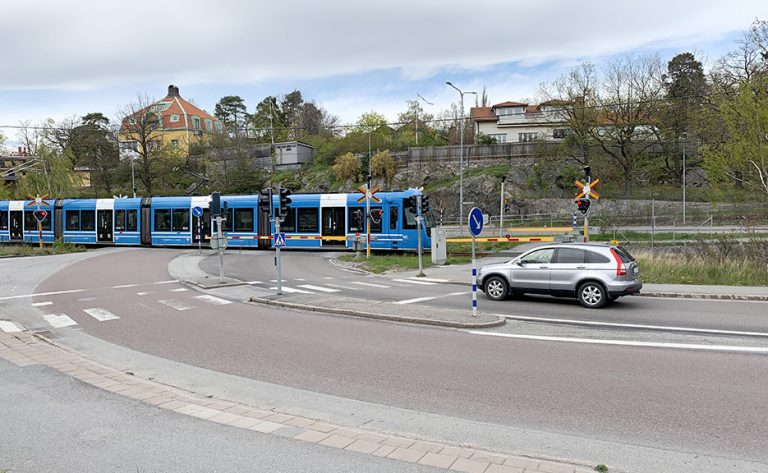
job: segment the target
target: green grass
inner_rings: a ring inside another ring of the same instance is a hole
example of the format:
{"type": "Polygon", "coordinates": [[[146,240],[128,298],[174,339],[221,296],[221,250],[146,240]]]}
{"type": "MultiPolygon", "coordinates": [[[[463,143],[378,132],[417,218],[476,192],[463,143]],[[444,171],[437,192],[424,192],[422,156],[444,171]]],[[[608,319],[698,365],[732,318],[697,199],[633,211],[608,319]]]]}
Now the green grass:
{"type": "MultiPolygon", "coordinates": [[[[664,232],[656,232],[653,236],[654,241],[690,240],[688,241],[711,240],[721,238],[768,238],[768,234],[747,232],[739,233],[704,233],[664,232]]],[[[651,241],[652,236],[651,232],[625,231],[620,232],[616,231],[615,238],[621,242],[651,241]]],[[[606,233],[593,233],[589,234],[590,240],[597,241],[609,241],[614,239],[614,232],[606,233]]]]}
{"type": "MultiPolygon", "coordinates": [[[[416,254],[378,254],[372,253],[369,260],[364,255],[358,258],[353,255],[344,255],[338,258],[341,261],[353,263],[361,269],[374,273],[379,274],[389,271],[414,270],[418,270],[418,258],[416,254]]],[[[461,264],[471,262],[471,257],[465,256],[449,256],[446,264],[461,264]]],[[[423,268],[431,267],[431,257],[428,253],[422,256],[423,268]]]]}
{"type": "Polygon", "coordinates": [[[635,256],[640,267],[640,278],[645,283],[674,284],[721,285],[746,286],[768,286],[768,268],[765,263],[746,257],[719,260],[713,259],[706,259],[697,255],[652,255],[648,253],[637,253],[635,256]]]}
{"type": "Polygon", "coordinates": [[[44,245],[42,249],[37,245],[0,245],[0,257],[36,256],[45,255],[53,255],[77,252],[85,252],[86,248],[74,244],[58,241],[52,245],[44,245]]]}

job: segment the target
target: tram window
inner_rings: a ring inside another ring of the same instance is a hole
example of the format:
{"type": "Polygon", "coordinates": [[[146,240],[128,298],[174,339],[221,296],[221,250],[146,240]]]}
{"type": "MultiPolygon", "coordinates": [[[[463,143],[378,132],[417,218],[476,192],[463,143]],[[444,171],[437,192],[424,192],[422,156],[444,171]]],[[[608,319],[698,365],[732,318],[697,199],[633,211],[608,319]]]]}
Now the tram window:
{"type": "Polygon", "coordinates": [[[37,222],[32,211],[27,211],[25,212],[24,213],[24,226],[25,230],[32,230],[37,229],[37,222]]]}
{"type": "Polygon", "coordinates": [[[190,231],[190,209],[174,209],[172,213],[172,222],[173,224],[172,231],[177,232],[186,232],[190,231]]]}
{"type": "Polygon", "coordinates": [[[66,231],[80,231],[80,215],[79,211],[66,211],[66,231]]]}
{"type": "Polygon", "coordinates": [[[416,229],[417,227],[415,218],[416,216],[404,203],[403,212],[404,219],[403,220],[403,229],[416,229]]]}
{"type": "MultiPolygon", "coordinates": [[[[383,225],[381,217],[376,223],[373,219],[370,219],[370,232],[373,233],[381,233],[383,229],[383,225]]],[[[376,210],[382,211],[381,207],[371,207],[371,211],[372,213],[375,209],[376,210]]]]}
{"type": "Polygon", "coordinates": [[[297,208],[298,218],[298,232],[307,233],[316,233],[319,231],[318,220],[319,222],[318,213],[318,209],[314,208],[297,208]]]}
{"type": "Polygon", "coordinates": [[[171,227],[171,210],[155,210],[154,221],[154,231],[170,231],[171,227]]]}
{"type": "Polygon", "coordinates": [[[234,209],[234,225],[235,231],[240,232],[253,232],[254,212],[252,208],[243,208],[239,209],[234,209]]]}
{"type": "Polygon", "coordinates": [[[8,213],[4,211],[0,212],[0,230],[8,230],[8,213]]]}
{"type": "Polygon", "coordinates": [[[364,207],[349,207],[349,215],[348,219],[349,223],[349,232],[365,232],[364,207]]]}
{"type": "Polygon", "coordinates": [[[399,208],[397,207],[390,207],[389,216],[389,226],[390,230],[395,230],[397,229],[398,221],[398,214],[399,208]]]}
{"type": "Polygon", "coordinates": [[[136,210],[126,210],[126,231],[137,231],[138,229],[137,221],[138,221],[137,217],[138,211],[136,210]]]}
{"type": "Polygon", "coordinates": [[[114,229],[116,232],[121,231],[125,231],[125,210],[116,210],[115,213],[115,225],[114,229]]]}
{"type": "Polygon", "coordinates": [[[225,220],[222,221],[222,232],[233,232],[233,210],[229,208],[225,214],[223,210],[221,215],[225,220]]]}
{"type": "Polygon", "coordinates": [[[81,211],[80,221],[81,231],[91,231],[95,230],[95,211],[89,210],[81,211]]]}
{"type": "Polygon", "coordinates": [[[281,225],[281,232],[296,232],[296,210],[290,207],[287,207],[287,212],[281,225]]]}

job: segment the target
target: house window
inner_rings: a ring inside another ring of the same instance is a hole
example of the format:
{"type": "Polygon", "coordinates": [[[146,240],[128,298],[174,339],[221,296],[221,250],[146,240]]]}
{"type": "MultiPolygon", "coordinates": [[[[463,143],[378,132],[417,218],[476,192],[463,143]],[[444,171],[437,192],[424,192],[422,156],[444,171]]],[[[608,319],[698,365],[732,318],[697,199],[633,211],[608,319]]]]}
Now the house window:
{"type": "Polygon", "coordinates": [[[217,133],[218,132],[222,132],[222,124],[220,122],[216,122],[215,125],[217,133]]]}
{"type": "Polygon", "coordinates": [[[172,114],[171,116],[170,114],[170,122],[175,123],[175,122],[179,122],[180,118],[180,115],[176,114],[172,114]]]}
{"type": "Polygon", "coordinates": [[[558,139],[562,139],[568,136],[571,132],[572,131],[568,128],[555,128],[557,129],[553,129],[553,138],[558,139]]]}
{"type": "Polygon", "coordinates": [[[521,142],[529,142],[536,141],[538,138],[538,133],[536,132],[528,132],[524,133],[519,133],[518,136],[518,141],[521,142]]]}
{"type": "Polygon", "coordinates": [[[205,124],[205,127],[207,131],[212,131],[212,126],[213,128],[212,122],[210,119],[206,119],[204,120],[205,124]]]}
{"type": "Polygon", "coordinates": [[[170,143],[173,148],[177,148],[179,147],[179,143],[177,139],[172,139],[170,142],[170,143]]]}
{"type": "Polygon", "coordinates": [[[136,141],[123,141],[125,142],[121,142],[121,146],[124,150],[128,150],[137,151],[138,149],[138,142],[136,141]]]}
{"type": "Polygon", "coordinates": [[[494,139],[496,143],[506,143],[507,139],[507,134],[505,133],[501,133],[497,134],[489,134],[488,136],[493,139],[494,139]]]}
{"type": "Polygon", "coordinates": [[[193,126],[195,130],[199,130],[200,128],[200,118],[198,117],[193,117],[193,126]]]}

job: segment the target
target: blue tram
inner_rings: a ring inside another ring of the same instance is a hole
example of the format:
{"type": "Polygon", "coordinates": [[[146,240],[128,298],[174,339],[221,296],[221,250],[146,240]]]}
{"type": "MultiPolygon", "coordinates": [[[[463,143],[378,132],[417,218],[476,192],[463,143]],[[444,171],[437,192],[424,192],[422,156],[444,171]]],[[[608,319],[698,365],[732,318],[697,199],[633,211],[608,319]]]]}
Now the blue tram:
{"type": "MultiPolygon", "coordinates": [[[[209,196],[178,196],[111,199],[56,199],[48,209],[49,215],[42,223],[42,238],[44,243],[52,243],[57,239],[78,244],[142,246],[196,246],[209,240],[216,223],[211,221],[209,196]],[[196,206],[204,210],[199,220],[191,214],[196,206]]],[[[287,237],[287,248],[310,248],[353,249],[355,237],[365,235],[365,204],[358,203],[359,194],[291,194],[292,202],[280,227],[287,237]]],[[[410,189],[405,191],[377,193],[381,203],[371,203],[372,212],[381,217],[371,223],[371,248],[377,250],[415,250],[417,246],[417,231],[416,216],[408,204],[408,198],[421,194],[418,190],[410,189]]],[[[221,196],[222,205],[228,204],[222,230],[228,238],[230,247],[272,248],[271,236],[275,229],[268,212],[259,209],[259,194],[221,196]]],[[[27,201],[0,201],[0,242],[19,242],[38,243],[40,238],[33,207],[27,205],[27,201]]],[[[430,248],[430,230],[435,224],[429,212],[422,228],[422,243],[424,248],[430,248]]],[[[273,212],[277,214],[278,198],[276,193],[272,202],[273,212]]]]}

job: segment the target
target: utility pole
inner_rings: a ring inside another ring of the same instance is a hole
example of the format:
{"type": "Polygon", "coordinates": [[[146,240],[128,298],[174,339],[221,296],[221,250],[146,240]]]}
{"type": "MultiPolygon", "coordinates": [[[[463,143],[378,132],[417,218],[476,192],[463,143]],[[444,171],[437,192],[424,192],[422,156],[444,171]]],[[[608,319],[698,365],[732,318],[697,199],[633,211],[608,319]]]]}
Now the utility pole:
{"type": "Polygon", "coordinates": [[[463,98],[465,94],[472,94],[477,95],[476,92],[463,92],[449,81],[445,83],[460,93],[460,190],[459,188],[460,194],[459,216],[460,228],[460,236],[463,236],[464,225],[463,210],[464,201],[463,196],[463,182],[464,160],[464,119],[463,98]]]}
{"type": "Polygon", "coordinates": [[[502,176],[501,184],[500,207],[499,230],[499,238],[503,238],[503,229],[504,207],[504,187],[506,176],[502,176]]]}

